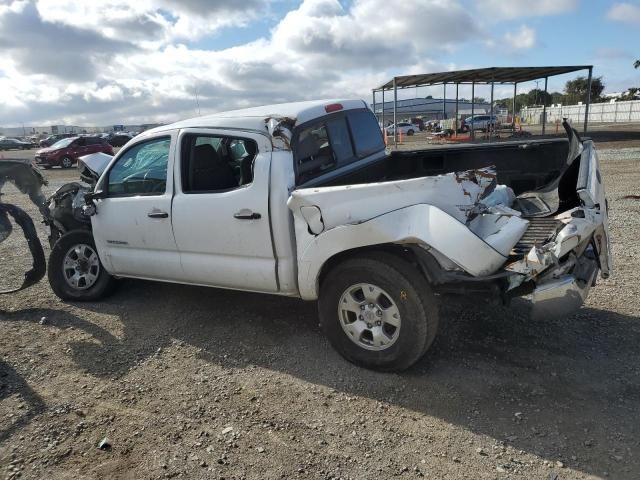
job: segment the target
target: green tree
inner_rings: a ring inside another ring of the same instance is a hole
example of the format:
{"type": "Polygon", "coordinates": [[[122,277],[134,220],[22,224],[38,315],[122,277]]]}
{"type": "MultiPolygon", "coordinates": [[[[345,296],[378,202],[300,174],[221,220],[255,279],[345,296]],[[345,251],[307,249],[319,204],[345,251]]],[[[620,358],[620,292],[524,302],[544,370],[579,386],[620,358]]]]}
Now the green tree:
{"type": "Polygon", "coordinates": [[[561,104],[565,102],[565,96],[563,93],[559,92],[553,92],[551,93],[552,103],[555,104],[561,104]]]}
{"type": "MultiPolygon", "coordinates": [[[[549,106],[553,103],[561,103],[563,100],[556,100],[553,95],[563,97],[563,95],[557,92],[551,94],[539,89],[533,89],[528,92],[519,94],[516,97],[516,112],[519,112],[524,106],[545,105],[549,106]]],[[[497,107],[507,109],[509,113],[513,113],[513,97],[500,99],[495,102],[497,107]]]]}
{"type": "MultiPolygon", "coordinates": [[[[565,85],[565,91],[567,103],[571,104],[575,104],[579,102],[586,102],[587,97],[588,79],[582,76],[573,80],[567,81],[565,85]]],[[[605,87],[601,77],[592,78],[591,89],[591,102],[595,103],[601,100],[601,95],[605,87]]]]}
{"type": "Polygon", "coordinates": [[[531,89],[526,95],[525,101],[526,101],[525,105],[529,106],[540,105],[545,105],[549,106],[552,102],[552,97],[549,93],[539,89],[531,89]]]}
{"type": "Polygon", "coordinates": [[[618,99],[620,101],[637,100],[640,96],[640,88],[634,87],[632,87],[625,91],[618,99]]]}

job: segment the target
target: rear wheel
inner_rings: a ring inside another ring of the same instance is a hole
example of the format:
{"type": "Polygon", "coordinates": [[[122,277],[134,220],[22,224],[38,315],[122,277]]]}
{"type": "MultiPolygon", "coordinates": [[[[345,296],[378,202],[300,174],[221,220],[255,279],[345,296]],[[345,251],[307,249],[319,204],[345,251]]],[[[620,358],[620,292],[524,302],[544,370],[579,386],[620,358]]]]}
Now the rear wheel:
{"type": "Polygon", "coordinates": [[[322,283],[319,302],[319,310],[322,329],[336,350],[349,361],[363,367],[385,371],[399,371],[408,368],[421,358],[433,342],[438,328],[438,312],[437,301],[425,279],[414,266],[396,256],[381,252],[348,260],[331,270],[322,283]]]}
{"type": "Polygon", "coordinates": [[[113,291],[116,281],[104,268],[99,258],[91,232],[82,230],[75,230],[64,235],[55,243],[50,256],[48,266],[48,276],[51,287],[55,294],[63,300],[84,301],[94,301],[104,297],[113,291]]]}
{"type": "Polygon", "coordinates": [[[414,133],[414,130],[411,129],[407,131],[407,135],[410,136],[414,135],[415,131],[414,133]]]}
{"type": "Polygon", "coordinates": [[[71,168],[73,165],[73,160],[69,157],[63,157],[60,163],[61,167],[67,169],[67,168],[71,168]]]}

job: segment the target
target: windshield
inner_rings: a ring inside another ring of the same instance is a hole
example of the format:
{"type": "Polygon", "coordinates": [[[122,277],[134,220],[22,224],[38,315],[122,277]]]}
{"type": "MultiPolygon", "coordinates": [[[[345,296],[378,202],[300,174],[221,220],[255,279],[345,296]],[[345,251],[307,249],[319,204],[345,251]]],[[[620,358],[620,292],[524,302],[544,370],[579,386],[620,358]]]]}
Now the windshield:
{"type": "Polygon", "coordinates": [[[75,139],[75,137],[69,137],[71,138],[67,138],[60,140],[52,145],[52,147],[59,148],[64,148],[70,145],[75,139]]]}

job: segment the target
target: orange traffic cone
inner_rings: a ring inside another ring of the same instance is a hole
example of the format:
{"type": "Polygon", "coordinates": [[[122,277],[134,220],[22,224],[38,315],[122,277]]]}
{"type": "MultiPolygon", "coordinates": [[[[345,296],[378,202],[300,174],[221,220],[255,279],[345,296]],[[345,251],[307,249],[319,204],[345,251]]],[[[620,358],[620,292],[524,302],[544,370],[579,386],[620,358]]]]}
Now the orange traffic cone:
{"type": "Polygon", "coordinates": [[[403,139],[402,130],[400,129],[398,129],[398,133],[399,137],[398,143],[401,144],[403,143],[403,139]]]}
{"type": "Polygon", "coordinates": [[[383,128],[383,133],[384,143],[386,147],[388,144],[388,140],[387,129],[385,128],[383,128]]]}

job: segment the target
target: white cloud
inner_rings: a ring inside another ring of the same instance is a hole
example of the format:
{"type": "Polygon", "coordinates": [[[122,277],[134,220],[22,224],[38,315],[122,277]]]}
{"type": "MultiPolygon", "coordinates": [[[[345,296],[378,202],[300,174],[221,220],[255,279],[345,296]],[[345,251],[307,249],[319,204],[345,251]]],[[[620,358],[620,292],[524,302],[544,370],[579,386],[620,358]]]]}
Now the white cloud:
{"type": "Polygon", "coordinates": [[[628,3],[615,3],[607,13],[608,18],[612,20],[640,26],[640,5],[628,3]]]}
{"type": "Polygon", "coordinates": [[[578,7],[578,0],[476,0],[475,3],[480,14],[487,18],[492,17],[496,19],[510,19],[524,17],[544,16],[561,14],[573,11],[578,7]]]}
{"type": "MultiPolygon", "coordinates": [[[[391,2],[387,0],[354,0],[348,8],[339,0],[305,0],[281,19],[267,36],[228,49],[197,49],[190,41],[205,38],[212,44],[220,27],[245,25],[270,6],[257,0],[235,4],[224,0],[100,0],[36,0],[24,3],[0,4],[0,50],[7,54],[0,68],[0,125],[60,122],[95,125],[176,120],[196,114],[196,92],[203,113],[266,103],[336,96],[371,98],[370,90],[395,74],[453,69],[456,65],[440,59],[466,43],[482,49],[481,39],[487,36],[471,13],[457,0],[413,0],[409,2],[391,2]]],[[[535,31],[524,25],[509,37],[519,50],[535,45],[535,31]]]]}
{"type": "Polygon", "coordinates": [[[536,30],[525,25],[521,25],[518,30],[511,32],[504,33],[504,44],[508,50],[524,50],[533,48],[536,44],[536,30]]]}

